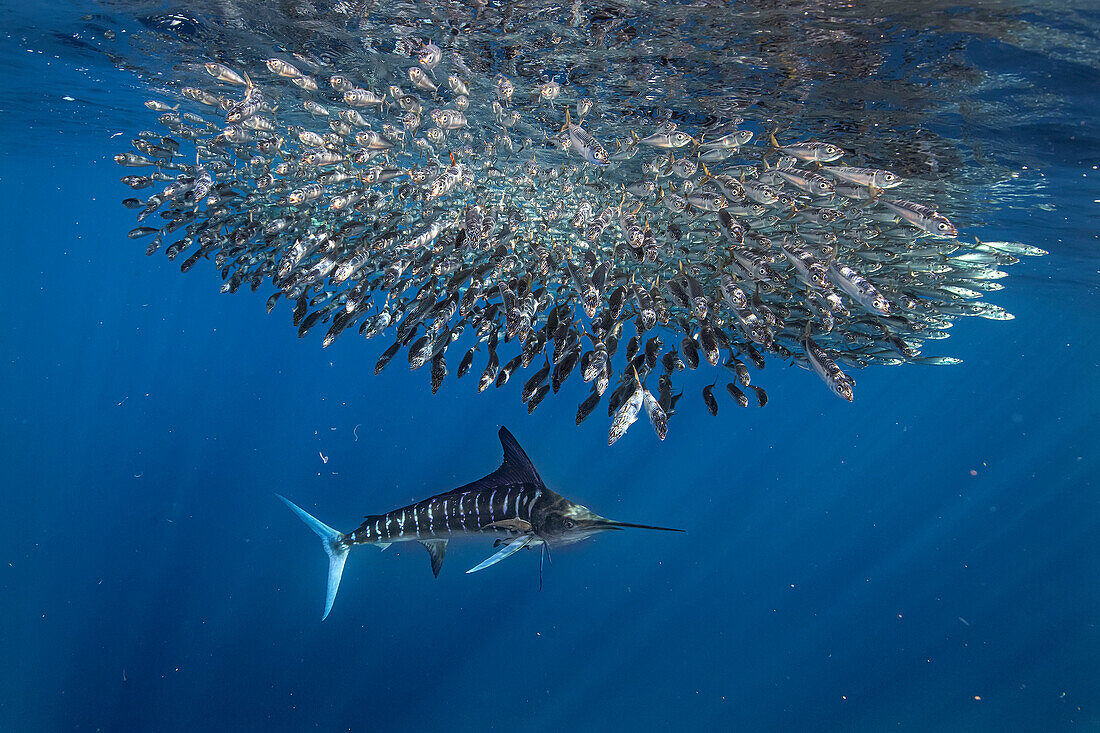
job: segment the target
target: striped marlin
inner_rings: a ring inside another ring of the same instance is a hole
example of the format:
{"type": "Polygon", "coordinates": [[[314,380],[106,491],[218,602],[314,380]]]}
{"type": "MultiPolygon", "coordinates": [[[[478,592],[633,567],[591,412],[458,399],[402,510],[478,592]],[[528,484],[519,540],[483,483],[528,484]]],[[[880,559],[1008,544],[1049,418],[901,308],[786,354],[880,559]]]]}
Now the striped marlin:
{"type": "Polygon", "coordinates": [[[529,458],[509,431],[501,426],[499,437],[504,453],[503,463],[495,472],[468,484],[381,515],[370,515],[354,532],[342,533],[324,524],[283,496],[277,495],[320,537],[329,561],[328,582],[323,620],[329,615],[338,590],[348,552],[356,545],[375,545],[383,549],[396,542],[420,541],[428,550],[434,575],[438,577],[449,540],[455,537],[497,535],[498,552],[466,572],[471,573],[485,569],[526,547],[542,547],[572,544],[604,531],[634,528],[674,531],[683,530],[613,521],[600,516],[547,488],[529,458]]]}

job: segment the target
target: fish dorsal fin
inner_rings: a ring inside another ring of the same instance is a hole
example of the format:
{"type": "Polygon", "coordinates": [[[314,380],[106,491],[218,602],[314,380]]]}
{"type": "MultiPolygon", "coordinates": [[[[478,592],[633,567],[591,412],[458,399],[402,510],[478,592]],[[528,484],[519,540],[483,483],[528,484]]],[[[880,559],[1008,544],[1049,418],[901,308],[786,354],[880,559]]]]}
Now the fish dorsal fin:
{"type": "Polygon", "coordinates": [[[502,478],[502,482],[513,483],[532,483],[542,486],[543,482],[533,464],[516,439],[507,428],[502,426],[498,434],[505,455],[501,467],[490,476],[502,478]]]}
{"type": "Polygon", "coordinates": [[[460,494],[473,491],[490,490],[494,488],[519,484],[534,484],[541,487],[544,483],[528,457],[511,433],[505,427],[501,427],[498,435],[503,448],[504,458],[500,467],[493,473],[446,493],[451,494],[460,494]]]}
{"type": "Polygon", "coordinates": [[[430,556],[432,570],[435,577],[438,577],[447,550],[448,540],[444,539],[421,540],[420,543],[427,549],[430,556]]]}

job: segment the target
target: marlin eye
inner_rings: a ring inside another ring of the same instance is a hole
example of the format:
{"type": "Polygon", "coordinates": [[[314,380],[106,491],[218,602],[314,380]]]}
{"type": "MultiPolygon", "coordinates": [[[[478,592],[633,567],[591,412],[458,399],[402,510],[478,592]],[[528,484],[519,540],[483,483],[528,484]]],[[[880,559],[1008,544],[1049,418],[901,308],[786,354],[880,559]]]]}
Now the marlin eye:
{"type": "Polygon", "coordinates": [[[572,529],[574,526],[574,522],[570,520],[566,520],[563,526],[567,529],[572,529]]]}

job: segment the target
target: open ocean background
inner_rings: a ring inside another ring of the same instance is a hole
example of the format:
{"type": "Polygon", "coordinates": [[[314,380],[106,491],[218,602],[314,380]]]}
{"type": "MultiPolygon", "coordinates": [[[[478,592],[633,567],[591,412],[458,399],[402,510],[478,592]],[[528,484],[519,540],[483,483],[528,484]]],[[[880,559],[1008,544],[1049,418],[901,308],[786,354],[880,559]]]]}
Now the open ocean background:
{"type": "MultiPolygon", "coordinates": [[[[426,376],[398,365],[372,375],[380,344],[347,337],[322,350],[316,333],[299,342],[284,309],[265,317],[262,293],[218,294],[219,275],[205,262],[188,274],[124,236],[134,223],[113,157],[147,120],[142,82],[69,42],[80,7],[0,3],[0,215],[4,273],[0,305],[0,731],[594,730],[1047,731],[1100,729],[1100,450],[1100,251],[1097,233],[1100,193],[1100,77],[1094,64],[990,42],[971,47],[975,64],[1023,77],[1049,94],[1051,113],[1026,125],[971,131],[989,146],[1012,145],[1045,187],[1035,203],[1001,210],[979,238],[1028,242],[1051,253],[1016,264],[993,300],[1017,316],[1011,323],[961,318],[943,350],[964,360],[958,367],[880,367],[859,371],[855,403],[839,401],[813,375],[769,360],[767,409],[737,410],[725,399],[718,421],[696,406],[677,415],[664,444],[643,425],[609,450],[603,418],[573,426],[576,399],[549,399],[530,417],[513,387],[477,395],[467,377],[430,396],[426,376]],[[419,546],[353,552],[333,614],[321,624],[325,563],[316,538],[273,495],[279,491],[338,529],[353,529],[365,513],[381,512],[478,478],[499,466],[499,425],[512,429],[551,488],[611,518],[686,528],[688,535],[622,531],[555,552],[540,592],[536,553],[523,553],[476,576],[461,572],[491,553],[487,542],[454,542],[438,580],[419,546]]],[[[1095,42],[1100,12],[1080,12],[1095,42]]]]}

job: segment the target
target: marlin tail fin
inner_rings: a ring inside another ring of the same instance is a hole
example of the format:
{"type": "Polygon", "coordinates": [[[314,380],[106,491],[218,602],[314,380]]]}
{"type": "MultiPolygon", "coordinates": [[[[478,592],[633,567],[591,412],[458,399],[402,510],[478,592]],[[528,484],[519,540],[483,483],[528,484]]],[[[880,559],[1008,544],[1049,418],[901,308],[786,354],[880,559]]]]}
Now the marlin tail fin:
{"type": "Polygon", "coordinates": [[[326,619],[332,608],[340,583],[350,545],[344,542],[346,535],[324,524],[292,502],[281,495],[275,494],[294,512],[321,538],[323,547],[329,559],[329,565],[325,607],[322,620],[326,619]]]}

